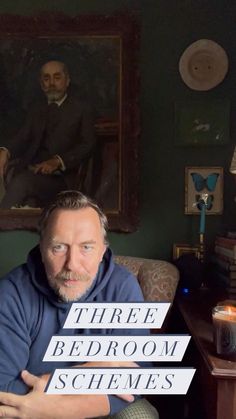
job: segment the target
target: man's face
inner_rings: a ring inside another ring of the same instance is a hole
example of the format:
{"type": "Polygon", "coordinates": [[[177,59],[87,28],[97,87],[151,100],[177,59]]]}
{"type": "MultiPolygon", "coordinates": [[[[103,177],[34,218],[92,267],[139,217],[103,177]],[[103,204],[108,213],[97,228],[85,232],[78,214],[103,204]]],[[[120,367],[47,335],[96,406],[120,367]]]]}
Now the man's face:
{"type": "Polygon", "coordinates": [[[59,100],[63,98],[66,92],[70,82],[69,76],[64,71],[64,67],[63,63],[56,61],[50,61],[44,65],[41,69],[40,80],[41,87],[43,91],[46,95],[49,101],[50,102],[59,100]]]}
{"type": "Polygon", "coordinates": [[[93,282],[106,249],[104,242],[103,232],[98,215],[94,209],[89,208],[78,210],[68,210],[58,209],[53,211],[50,216],[40,244],[41,253],[47,276],[50,285],[63,301],[74,301],[80,298],[86,292],[93,282]]]}

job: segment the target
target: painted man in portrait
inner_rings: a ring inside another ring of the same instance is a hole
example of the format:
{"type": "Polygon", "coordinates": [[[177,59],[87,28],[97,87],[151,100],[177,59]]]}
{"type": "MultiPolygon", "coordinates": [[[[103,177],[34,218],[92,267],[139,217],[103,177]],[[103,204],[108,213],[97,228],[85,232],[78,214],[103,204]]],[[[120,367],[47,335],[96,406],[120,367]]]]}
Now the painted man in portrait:
{"type": "Polygon", "coordinates": [[[53,60],[45,63],[40,69],[40,84],[44,97],[33,104],[29,110],[23,126],[11,140],[7,139],[2,142],[0,150],[0,176],[4,181],[5,193],[0,203],[0,208],[4,209],[29,206],[34,207],[43,207],[60,191],[66,189],[75,189],[79,188],[78,170],[89,158],[93,152],[95,141],[93,129],[94,125],[89,108],[76,96],[71,94],[68,89],[70,82],[70,76],[66,66],[62,61],[53,60]]]}

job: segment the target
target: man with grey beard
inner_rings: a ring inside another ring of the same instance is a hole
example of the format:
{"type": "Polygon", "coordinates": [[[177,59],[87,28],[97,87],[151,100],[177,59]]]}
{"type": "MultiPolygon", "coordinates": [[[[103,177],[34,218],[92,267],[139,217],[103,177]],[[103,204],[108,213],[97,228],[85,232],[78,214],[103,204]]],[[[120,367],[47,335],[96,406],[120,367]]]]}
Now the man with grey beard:
{"type": "Polygon", "coordinates": [[[70,78],[66,65],[62,61],[51,60],[42,66],[40,72],[40,85],[45,97],[35,102],[30,108],[22,128],[14,138],[3,141],[0,150],[0,178],[5,184],[6,191],[0,203],[0,208],[21,207],[27,205],[35,207],[43,207],[61,190],[69,188],[77,188],[79,180],[77,176],[79,166],[91,156],[95,144],[94,125],[89,107],[69,92],[70,78]]]}
{"type": "MultiPolygon", "coordinates": [[[[40,223],[40,244],[30,252],[27,263],[15,269],[0,281],[0,290],[2,302],[0,314],[0,391],[0,417],[26,419],[77,419],[97,417],[114,414],[117,419],[127,418],[146,419],[158,418],[157,412],[146,400],[129,395],[117,397],[112,395],[47,395],[43,391],[54,368],[65,368],[73,364],[66,362],[41,362],[52,336],[64,334],[63,327],[72,302],[138,302],[143,301],[142,293],[136,278],[124,268],[114,263],[111,251],[108,246],[106,236],[107,218],[95,203],[77,191],[65,191],[58,194],[55,200],[44,210],[40,223]]],[[[125,335],[148,334],[145,329],[120,329],[118,333],[111,329],[97,329],[95,334],[113,335],[117,334],[125,335]]],[[[83,365],[92,367],[101,366],[134,366],[129,363],[107,362],[103,363],[89,362],[83,365]]],[[[93,336],[93,329],[70,329],[66,332],[72,335],[83,334],[93,336]]]]}

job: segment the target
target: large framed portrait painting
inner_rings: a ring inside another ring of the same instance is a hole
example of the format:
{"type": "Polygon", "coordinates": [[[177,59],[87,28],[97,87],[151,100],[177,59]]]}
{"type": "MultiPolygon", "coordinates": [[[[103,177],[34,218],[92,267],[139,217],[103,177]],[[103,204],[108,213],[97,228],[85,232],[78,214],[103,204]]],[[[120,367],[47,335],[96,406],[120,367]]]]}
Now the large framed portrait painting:
{"type": "MultiPolygon", "coordinates": [[[[140,129],[138,96],[139,92],[139,72],[138,65],[139,43],[139,25],[131,15],[93,16],[68,17],[63,14],[43,14],[28,17],[4,15],[0,15],[0,64],[1,68],[0,79],[1,101],[0,124],[1,130],[0,147],[5,147],[15,139],[26,123],[33,101],[43,95],[39,80],[40,69],[43,63],[52,60],[63,61],[69,70],[70,83],[67,94],[76,96],[91,107],[95,141],[92,152],[76,168],[76,188],[95,199],[106,212],[111,231],[135,232],[138,224],[138,142],[140,129]]],[[[31,196],[27,196],[25,202],[16,203],[8,208],[1,207],[1,202],[11,181],[11,171],[0,186],[0,230],[21,229],[35,230],[42,208],[31,196]]],[[[21,164],[22,154],[19,159],[21,164]]]]}

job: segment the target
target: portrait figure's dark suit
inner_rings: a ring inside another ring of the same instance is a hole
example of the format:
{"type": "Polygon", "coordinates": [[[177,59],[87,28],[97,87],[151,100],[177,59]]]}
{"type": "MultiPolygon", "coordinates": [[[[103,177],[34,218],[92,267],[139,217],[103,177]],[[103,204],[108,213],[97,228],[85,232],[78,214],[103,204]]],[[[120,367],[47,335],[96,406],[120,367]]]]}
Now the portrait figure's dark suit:
{"type": "Polygon", "coordinates": [[[17,161],[6,183],[6,193],[0,204],[1,208],[10,208],[16,205],[23,205],[28,204],[27,199],[34,198],[37,206],[43,206],[49,200],[59,191],[63,189],[72,189],[76,187],[76,177],[80,164],[90,157],[95,144],[94,127],[91,112],[78,98],[68,95],[64,102],[59,106],[55,104],[47,105],[46,101],[41,101],[31,107],[29,111],[23,126],[15,137],[10,141],[3,144],[10,152],[11,159],[17,161]],[[63,168],[50,175],[40,174],[35,174],[30,170],[30,166],[47,160],[56,155],[59,156],[64,164],[63,168]]]}

